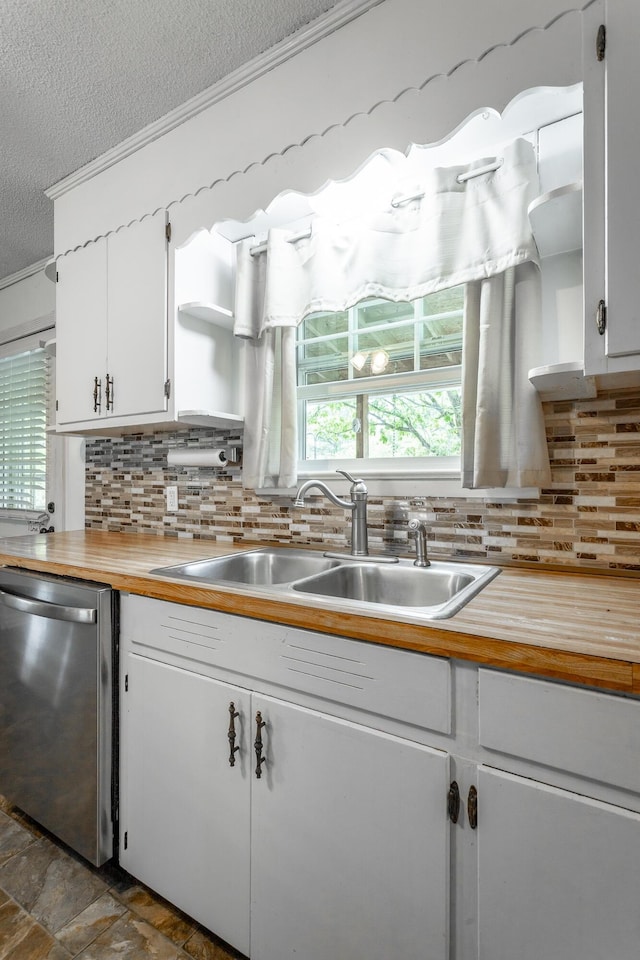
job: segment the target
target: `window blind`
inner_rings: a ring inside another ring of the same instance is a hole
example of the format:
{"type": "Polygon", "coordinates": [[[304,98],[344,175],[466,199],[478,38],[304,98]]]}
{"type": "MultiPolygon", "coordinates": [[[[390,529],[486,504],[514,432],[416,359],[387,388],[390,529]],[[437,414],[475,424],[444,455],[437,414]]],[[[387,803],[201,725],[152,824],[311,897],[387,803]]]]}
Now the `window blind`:
{"type": "Polygon", "coordinates": [[[43,349],[39,348],[0,358],[0,509],[10,510],[43,511],[46,505],[47,448],[48,361],[43,349]]]}

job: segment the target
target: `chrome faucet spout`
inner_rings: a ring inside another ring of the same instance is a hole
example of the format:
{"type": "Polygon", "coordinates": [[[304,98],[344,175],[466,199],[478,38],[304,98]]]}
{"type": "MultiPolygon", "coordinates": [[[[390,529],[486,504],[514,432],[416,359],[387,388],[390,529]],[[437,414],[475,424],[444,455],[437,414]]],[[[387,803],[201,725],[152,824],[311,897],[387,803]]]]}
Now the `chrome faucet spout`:
{"type": "Polygon", "coordinates": [[[352,510],[355,505],[353,501],[344,500],[336,496],[326,483],[320,480],[315,480],[311,479],[301,485],[296,494],[293,505],[297,507],[303,507],[305,504],[305,495],[310,490],[316,488],[337,506],[352,510]]]}
{"type": "Polygon", "coordinates": [[[302,484],[297,491],[293,503],[293,507],[303,507],[305,503],[305,496],[311,489],[316,489],[326,496],[335,505],[351,511],[352,519],[351,556],[368,556],[367,511],[367,499],[368,493],[365,483],[360,479],[355,479],[343,471],[336,471],[343,474],[351,483],[350,494],[351,500],[346,500],[339,497],[321,480],[310,479],[302,484]]]}

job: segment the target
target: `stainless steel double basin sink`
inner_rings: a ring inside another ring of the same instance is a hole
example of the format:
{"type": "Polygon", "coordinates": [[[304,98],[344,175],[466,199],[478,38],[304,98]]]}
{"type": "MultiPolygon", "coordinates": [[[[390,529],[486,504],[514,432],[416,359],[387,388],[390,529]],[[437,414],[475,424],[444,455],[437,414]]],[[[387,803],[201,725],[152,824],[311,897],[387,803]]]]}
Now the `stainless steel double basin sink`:
{"type": "Polygon", "coordinates": [[[155,569],[150,573],[192,582],[197,585],[254,587],[277,596],[308,595],[335,601],[340,607],[364,614],[371,612],[396,614],[402,612],[426,619],[440,619],[451,617],[499,573],[499,568],[477,564],[434,561],[427,567],[418,567],[409,559],[384,558],[387,562],[379,562],[366,558],[333,558],[317,552],[282,547],[249,550],[236,554],[155,569]]]}

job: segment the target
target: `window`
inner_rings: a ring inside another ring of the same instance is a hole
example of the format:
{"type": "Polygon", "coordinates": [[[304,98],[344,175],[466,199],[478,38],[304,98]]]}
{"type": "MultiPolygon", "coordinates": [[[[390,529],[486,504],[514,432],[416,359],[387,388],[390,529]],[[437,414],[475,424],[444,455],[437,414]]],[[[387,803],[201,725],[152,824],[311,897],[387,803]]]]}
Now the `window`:
{"type": "Polygon", "coordinates": [[[44,349],[36,348],[0,358],[0,509],[44,512],[47,500],[46,482],[47,470],[47,360],[44,349]]]}
{"type": "Polygon", "coordinates": [[[302,461],[401,458],[431,458],[454,457],[460,455],[462,326],[464,286],[457,286],[409,303],[368,300],[340,313],[316,313],[306,318],[298,329],[297,353],[300,455],[302,461]]]}

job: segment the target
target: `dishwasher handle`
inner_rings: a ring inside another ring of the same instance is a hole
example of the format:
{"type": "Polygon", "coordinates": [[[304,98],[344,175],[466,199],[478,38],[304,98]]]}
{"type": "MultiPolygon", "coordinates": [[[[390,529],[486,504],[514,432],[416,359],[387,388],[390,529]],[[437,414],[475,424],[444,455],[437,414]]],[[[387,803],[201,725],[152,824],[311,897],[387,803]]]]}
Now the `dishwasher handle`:
{"type": "Polygon", "coordinates": [[[97,622],[97,609],[61,605],[41,600],[36,600],[8,592],[0,589],[0,603],[18,611],[46,618],[84,624],[92,624],[97,622]]]}

